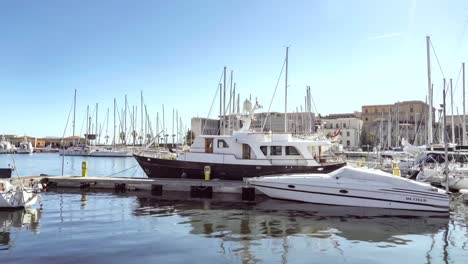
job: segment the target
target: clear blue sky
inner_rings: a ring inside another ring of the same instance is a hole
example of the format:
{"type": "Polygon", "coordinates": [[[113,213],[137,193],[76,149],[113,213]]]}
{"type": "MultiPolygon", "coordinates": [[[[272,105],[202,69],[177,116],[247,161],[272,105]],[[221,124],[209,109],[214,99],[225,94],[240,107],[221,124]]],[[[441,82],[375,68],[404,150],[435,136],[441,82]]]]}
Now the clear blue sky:
{"type": "MultiPolygon", "coordinates": [[[[112,106],[114,96],[118,99],[119,106],[123,106],[123,97],[127,94],[131,105],[139,105],[139,94],[142,89],[152,117],[165,103],[167,124],[171,118],[168,113],[177,108],[188,124],[191,116],[207,116],[223,66],[234,70],[234,77],[243,99],[252,93],[267,109],[285,56],[285,46],[290,45],[289,68],[289,105],[291,110],[304,103],[305,85],[310,85],[318,111],[323,114],[359,111],[363,104],[384,104],[407,100],[425,100],[427,89],[425,36],[430,34],[446,78],[457,79],[461,62],[468,59],[468,3],[464,1],[318,1],[65,1],[15,1],[0,1],[0,133],[41,136],[62,136],[72,101],[74,89],[78,89],[77,130],[81,129],[87,105],[99,103],[102,117],[106,108],[112,106]]],[[[436,105],[441,101],[441,73],[433,55],[432,64],[436,105]]],[[[283,111],[283,80],[273,105],[273,110],[283,111]]],[[[461,111],[461,82],[456,91],[456,103],[461,111]]],[[[212,117],[219,110],[216,104],[212,117]]]]}

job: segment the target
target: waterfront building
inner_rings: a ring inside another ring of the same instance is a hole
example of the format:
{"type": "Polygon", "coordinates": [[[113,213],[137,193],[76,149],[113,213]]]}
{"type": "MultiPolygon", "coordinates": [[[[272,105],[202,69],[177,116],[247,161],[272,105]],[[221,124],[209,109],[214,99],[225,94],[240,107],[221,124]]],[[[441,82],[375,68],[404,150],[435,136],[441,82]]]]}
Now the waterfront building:
{"type": "MultiPolygon", "coordinates": [[[[390,147],[400,145],[402,137],[406,139],[411,143],[417,145],[421,145],[426,143],[427,133],[427,113],[429,105],[421,101],[404,101],[392,104],[380,105],[366,105],[362,106],[361,118],[363,122],[363,128],[361,136],[361,145],[379,146],[384,149],[390,147]]],[[[435,124],[435,108],[433,108],[433,125],[435,124]]]]}
{"type": "Polygon", "coordinates": [[[45,147],[49,145],[54,148],[59,148],[63,146],[66,147],[72,146],[74,141],[75,144],[84,145],[85,139],[81,137],[77,136],[73,137],[72,136],[63,138],[55,137],[39,137],[27,136],[9,135],[5,135],[5,138],[10,141],[12,145],[18,147],[25,138],[32,143],[33,148],[41,148],[45,147]]]}
{"type": "Polygon", "coordinates": [[[319,131],[326,135],[335,133],[339,131],[340,135],[340,144],[342,144],[344,148],[351,149],[360,147],[360,139],[363,123],[363,121],[359,117],[361,113],[357,113],[343,114],[331,114],[320,119],[321,123],[319,131]]]}

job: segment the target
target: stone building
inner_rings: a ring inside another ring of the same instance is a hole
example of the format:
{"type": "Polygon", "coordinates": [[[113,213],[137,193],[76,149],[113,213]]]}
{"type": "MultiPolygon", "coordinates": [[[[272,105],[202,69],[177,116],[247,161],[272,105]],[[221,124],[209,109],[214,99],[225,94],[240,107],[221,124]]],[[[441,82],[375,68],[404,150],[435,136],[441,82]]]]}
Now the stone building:
{"type": "Polygon", "coordinates": [[[342,144],[344,148],[351,149],[360,147],[360,139],[363,123],[363,122],[359,117],[358,119],[359,113],[354,113],[352,114],[332,114],[321,118],[321,125],[319,131],[325,134],[333,134],[339,130],[340,134],[340,144],[342,144]]]}
{"type": "MultiPolygon", "coordinates": [[[[386,148],[401,145],[401,138],[406,138],[411,143],[417,145],[424,144],[427,137],[427,113],[429,105],[421,101],[405,101],[392,104],[382,105],[366,105],[362,106],[361,118],[363,122],[363,129],[361,139],[363,145],[381,146],[381,148],[386,148]]],[[[435,124],[435,108],[432,109],[433,124],[435,124]]]]}

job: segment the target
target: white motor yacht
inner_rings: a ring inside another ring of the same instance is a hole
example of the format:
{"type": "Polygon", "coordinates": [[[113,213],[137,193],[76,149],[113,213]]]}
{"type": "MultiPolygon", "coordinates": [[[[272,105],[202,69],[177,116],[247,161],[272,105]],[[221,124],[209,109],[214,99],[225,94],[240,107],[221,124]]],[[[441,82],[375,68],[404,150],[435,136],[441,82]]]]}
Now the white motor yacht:
{"type": "Polygon", "coordinates": [[[393,175],[379,170],[363,168],[352,168],[347,166],[331,172],[323,174],[298,174],[267,176],[247,179],[245,181],[267,195],[273,198],[313,203],[347,206],[370,207],[412,210],[445,212],[449,210],[449,196],[445,191],[424,183],[417,182],[393,175]]]}
{"type": "Polygon", "coordinates": [[[188,152],[175,153],[175,157],[169,159],[162,157],[160,152],[157,156],[149,155],[149,153],[135,154],[135,158],[149,178],[182,178],[203,179],[207,170],[212,179],[241,180],[245,177],[252,177],[284,173],[327,173],[342,167],[346,164],[342,161],[331,162],[324,157],[324,153],[329,149],[332,144],[329,140],[299,138],[291,134],[283,133],[259,133],[250,129],[250,125],[258,105],[252,106],[250,101],[246,100],[244,104],[244,113],[241,117],[242,128],[231,135],[201,135],[196,138],[188,152]]]}
{"type": "Polygon", "coordinates": [[[24,138],[22,142],[20,142],[19,146],[16,150],[16,153],[19,154],[29,154],[33,153],[34,149],[31,142],[25,137],[24,138]]]}

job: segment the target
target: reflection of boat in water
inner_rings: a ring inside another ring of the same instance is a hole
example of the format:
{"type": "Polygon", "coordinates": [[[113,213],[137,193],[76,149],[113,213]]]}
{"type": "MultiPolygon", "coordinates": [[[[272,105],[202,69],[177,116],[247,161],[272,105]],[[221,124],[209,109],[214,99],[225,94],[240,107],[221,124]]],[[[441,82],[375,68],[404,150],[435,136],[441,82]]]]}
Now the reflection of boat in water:
{"type": "Polygon", "coordinates": [[[36,233],[38,232],[40,227],[39,222],[41,215],[41,211],[35,208],[29,208],[29,209],[13,211],[0,211],[0,250],[10,245],[11,241],[9,229],[10,227],[19,228],[25,228],[31,230],[36,233]]]}
{"type": "Polygon", "coordinates": [[[441,232],[448,225],[448,215],[443,213],[427,213],[423,216],[418,212],[387,209],[358,208],[309,204],[302,204],[294,202],[282,201],[268,199],[255,205],[241,202],[230,202],[217,200],[184,199],[181,193],[168,193],[161,197],[138,197],[139,206],[135,209],[134,214],[140,216],[148,215],[159,216],[177,215],[184,218],[179,224],[190,225],[190,233],[194,234],[220,238],[225,241],[256,240],[270,237],[303,236],[321,238],[341,237],[347,240],[374,242],[383,242],[399,244],[410,242],[398,237],[405,235],[418,235],[435,234],[441,232]]]}

